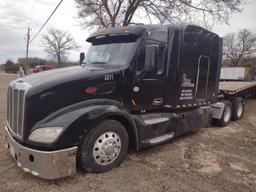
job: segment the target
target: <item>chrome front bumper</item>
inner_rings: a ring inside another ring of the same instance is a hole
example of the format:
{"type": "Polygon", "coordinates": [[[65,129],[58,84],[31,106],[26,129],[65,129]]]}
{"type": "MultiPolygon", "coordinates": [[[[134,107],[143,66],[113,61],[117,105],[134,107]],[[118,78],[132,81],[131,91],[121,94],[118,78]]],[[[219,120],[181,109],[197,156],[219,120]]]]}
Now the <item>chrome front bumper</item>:
{"type": "Polygon", "coordinates": [[[41,151],[28,148],[23,146],[14,140],[9,131],[7,127],[5,127],[6,141],[6,146],[17,163],[18,166],[22,168],[26,172],[28,172],[35,176],[46,179],[56,179],[61,177],[65,177],[76,173],[76,159],[77,147],[74,147],[56,151],[41,151]]]}

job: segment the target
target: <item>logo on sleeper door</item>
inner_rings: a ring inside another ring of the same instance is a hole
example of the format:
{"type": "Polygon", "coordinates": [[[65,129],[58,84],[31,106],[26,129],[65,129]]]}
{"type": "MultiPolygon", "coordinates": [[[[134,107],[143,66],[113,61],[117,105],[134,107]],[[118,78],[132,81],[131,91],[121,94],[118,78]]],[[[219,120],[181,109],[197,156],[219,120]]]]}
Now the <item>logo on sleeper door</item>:
{"type": "Polygon", "coordinates": [[[189,79],[187,78],[187,74],[185,73],[183,73],[183,76],[182,87],[185,87],[194,88],[195,84],[193,83],[191,83],[191,79],[189,79]]]}

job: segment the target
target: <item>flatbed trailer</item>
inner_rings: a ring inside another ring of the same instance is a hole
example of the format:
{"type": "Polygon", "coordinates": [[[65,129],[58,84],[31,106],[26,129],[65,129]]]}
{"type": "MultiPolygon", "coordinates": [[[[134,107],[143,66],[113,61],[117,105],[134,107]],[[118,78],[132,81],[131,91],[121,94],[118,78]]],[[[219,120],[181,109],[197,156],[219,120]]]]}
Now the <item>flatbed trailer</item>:
{"type": "Polygon", "coordinates": [[[243,81],[223,81],[219,83],[219,94],[221,94],[227,97],[233,96],[232,97],[236,96],[244,98],[251,97],[255,98],[256,85],[256,81],[247,82],[243,81]]]}
{"type": "Polygon", "coordinates": [[[230,121],[231,120],[235,121],[240,119],[243,117],[244,111],[244,104],[245,104],[244,100],[248,98],[256,99],[256,81],[220,81],[219,83],[218,98],[218,102],[212,105],[211,106],[213,110],[213,123],[214,123],[222,127],[224,127],[228,125],[230,121]]]}

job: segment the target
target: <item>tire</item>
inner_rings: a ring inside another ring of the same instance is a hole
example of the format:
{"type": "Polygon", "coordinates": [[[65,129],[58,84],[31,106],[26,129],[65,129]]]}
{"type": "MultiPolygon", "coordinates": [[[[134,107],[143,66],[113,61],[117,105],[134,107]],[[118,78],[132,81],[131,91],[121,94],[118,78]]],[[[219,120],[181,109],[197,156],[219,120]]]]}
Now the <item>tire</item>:
{"type": "Polygon", "coordinates": [[[89,133],[85,138],[82,144],[79,149],[78,158],[79,167],[88,172],[92,172],[97,173],[105,172],[111,170],[111,169],[120,165],[128,149],[128,144],[129,140],[127,131],[123,125],[117,121],[113,120],[105,120],[92,129],[89,133]]]}
{"type": "Polygon", "coordinates": [[[229,125],[232,115],[232,106],[231,102],[227,100],[224,100],[220,102],[223,102],[225,105],[221,119],[216,119],[215,121],[216,125],[220,126],[221,127],[225,127],[229,125]]]}
{"type": "Polygon", "coordinates": [[[236,98],[232,98],[232,118],[230,118],[234,121],[238,120],[242,118],[244,114],[244,106],[243,99],[240,97],[234,97],[236,98]]]}

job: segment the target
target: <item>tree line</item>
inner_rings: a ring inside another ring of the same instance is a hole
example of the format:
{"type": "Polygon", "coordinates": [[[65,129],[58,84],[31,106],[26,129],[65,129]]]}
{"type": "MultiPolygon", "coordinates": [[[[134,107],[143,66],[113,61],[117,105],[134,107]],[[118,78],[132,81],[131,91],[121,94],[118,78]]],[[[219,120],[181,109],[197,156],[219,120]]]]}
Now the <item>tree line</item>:
{"type": "Polygon", "coordinates": [[[54,60],[50,60],[34,57],[32,58],[28,58],[28,60],[25,59],[27,58],[20,58],[15,62],[11,60],[7,60],[3,65],[0,65],[0,70],[4,71],[8,73],[18,73],[18,72],[21,66],[22,69],[28,68],[26,69],[33,69],[37,67],[38,66],[50,65],[54,67],[54,68],[71,66],[78,65],[80,64],[78,62],[74,62],[68,61],[62,62],[61,66],[59,66],[58,62],[57,62],[54,60]]]}
{"type": "Polygon", "coordinates": [[[245,3],[245,0],[212,0],[208,1],[204,0],[199,0],[195,1],[189,0],[97,0],[99,1],[91,0],[75,0],[78,11],[78,16],[81,20],[81,23],[86,27],[92,27],[103,28],[121,26],[126,26],[131,24],[140,22],[141,19],[145,20],[149,23],[172,24],[184,22],[192,22],[196,21],[203,24],[208,25],[210,21],[223,23],[227,23],[231,14],[242,11],[241,5],[245,3]]]}
{"type": "Polygon", "coordinates": [[[225,65],[234,66],[235,66],[256,65],[255,61],[256,43],[256,34],[246,29],[242,29],[237,33],[229,33],[224,36],[223,41],[223,60],[225,65]]]}

